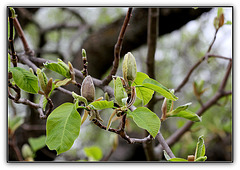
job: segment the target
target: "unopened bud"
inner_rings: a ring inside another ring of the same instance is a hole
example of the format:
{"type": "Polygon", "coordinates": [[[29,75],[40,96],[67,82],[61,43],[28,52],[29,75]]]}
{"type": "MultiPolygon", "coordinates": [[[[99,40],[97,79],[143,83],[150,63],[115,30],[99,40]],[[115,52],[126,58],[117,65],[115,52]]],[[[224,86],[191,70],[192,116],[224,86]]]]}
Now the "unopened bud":
{"type": "Polygon", "coordinates": [[[82,57],[86,57],[86,53],[85,49],[82,49],[82,57]]]}
{"type": "Polygon", "coordinates": [[[127,95],[124,90],[122,82],[120,78],[121,77],[117,77],[114,81],[114,94],[116,103],[120,106],[123,106],[127,103],[125,103],[121,100],[127,97],[127,95]]]}
{"type": "Polygon", "coordinates": [[[93,81],[90,75],[89,75],[83,80],[81,88],[81,95],[87,99],[89,103],[90,102],[93,102],[95,97],[95,87],[93,83],[93,81]]]}
{"type": "Polygon", "coordinates": [[[46,89],[46,88],[48,81],[46,76],[45,73],[38,68],[36,74],[37,72],[38,79],[41,87],[44,92],[46,89]]]}
{"type": "Polygon", "coordinates": [[[123,73],[124,80],[128,83],[129,86],[131,86],[132,82],[135,80],[137,72],[137,68],[135,59],[131,52],[128,52],[124,57],[122,69],[123,73]]]}
{"type": "Polygon", "coordinates": [[[24,144],[22,147],[21,151],[24,158],[24,159],[31,158],[33,157],[33,153],[29,145],[28,144],[24,144]]]}

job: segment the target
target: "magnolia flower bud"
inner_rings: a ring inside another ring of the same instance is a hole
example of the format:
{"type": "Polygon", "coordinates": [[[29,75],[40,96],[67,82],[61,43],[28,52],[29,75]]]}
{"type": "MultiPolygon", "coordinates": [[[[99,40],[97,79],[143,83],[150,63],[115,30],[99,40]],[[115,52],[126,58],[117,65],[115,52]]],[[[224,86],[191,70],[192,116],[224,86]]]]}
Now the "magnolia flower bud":
{"type": "Polygon", "coordinates": [[[124,57],[122,69],[123,73],[124,80],[128,83],[129,86],[131,86],[132,82],[135,80],[137,72],[137,68],[135,59],[131,52],[128,52],[124,57]]]}
{"type": "Polygon", "coordinates": [[[87,99],[89,101],[87,102],[92,102],[94,101],[95,93],[95,88],[93,82],[93,81],[90,75],[89,75],[83,80],[81,88],[81,95],[87,99]]]}

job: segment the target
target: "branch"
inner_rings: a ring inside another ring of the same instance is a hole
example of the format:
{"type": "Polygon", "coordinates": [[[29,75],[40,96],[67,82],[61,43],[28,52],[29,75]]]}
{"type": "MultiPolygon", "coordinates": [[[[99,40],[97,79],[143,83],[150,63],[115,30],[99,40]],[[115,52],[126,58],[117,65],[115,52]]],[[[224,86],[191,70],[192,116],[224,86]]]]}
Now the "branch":
{"type": "Polygon", "coordinates": [[[17,18],[14,18],[13,20],[14,26],[19,36],[19,37],[21,40],[23,44],[25,53],[29,55],[34,55],[34,53],[30,48],[26,39],[24,33],[20,24],[21,23],[19,23],[17,18]]]}
{"type": "Polygon", "coordinates": [[[216,37],[217,33],[219,29],[220,28],[216,29],[213,40],[212,41],[212,42],[209,47],[207,51],[208,54],[211,50],[214,43],[216,39],[216,37]]]}
{"type": "MultiPolygon", "coordinates": [[[[200,116],[207,110],[215,104],[217,103],[217,101],[223,97],[227,96],[232,94],[232,92],[224,92],[224,89],[226,85],[228,79],[231,72],[232,64],[232,62],[230,61],[225,75],[221,83],[217,93],[213,96],[213,98],[209,100],[209,101],[204,104],[203,105],[200,110],[198,110],[196,114],[200,116]]],[[[195,123],[191,121],[188,121],[182,128],[178,130],[167,139],[167,142],[169,146],[171,146],[180,139],[180,138],[184,133],[190,129],[190,127],[195,123]]]]}
{"type": "MultiPolygon", "coordinates": [[[[148,23],[147,42],[148,47],[146,63],[147,63],[147,73],[151,78],[155,79],[155,54],[157,42],[159,21],[159,9],[157,8],[149,8],[148,11],[148,23]]],[[[148,161],[153,161],[155,160],[155,156],[153,148],[153,142],[148,142],[150,143],[144,143],[143,147],[144,149],[145,154],[148,161]]],[[[155,103],[155,94],[154,94],[151,100],[148,104],[147,107],[151,110],[153,111],[155,103]]],[[[149,135],[149,134],[145,129],[145,136],[149,135]]]]}
{"type": "Polygon", "coordinates": [[[156,137],[163,149],[164,150],[166,151],[168,155],[172,158],[175,158],[175,156],[170,148],[163,137],[160,131],[160,129],[156,137]]]}
{"type": "Polygon", "coordinates": [[[8,8],[9,18],[10,36],[9,34],[9,43],[11,54],[12,56],[11,61],[14,67],[17,67],[17,63],[18,59],[14,48],[13,31],[14,27],[13,29],[13,21],[15,16],[13,16],[12,11],[11,12],[10,8],[8,8]]]}
{"type": "Polygon", "coordinates": [[[126,29],[130,20],[131,15],[132,11],[132,8],[129,8],[123,24],[120,32],[118,38],[117,42],[114,49],[114,59],[113,66],[110,72],[110,73],[102,82],[103,85],[108,85],[112,79],[112,76],[116,74],[119,64],[121,48],[122,48],[123,39],[126,31],[126,29]]]}
{"type": "Polygon", "coordinates": [[[147,66],[147,73],[149,76],[150,77],[154,79],[155,77],[155,59],[155,54],[157,42],[158,32],[158,27],[159,9],[157,8],[149,8],[148,17],[148,31],[147,42],[148,46],[147,57],[147,62],[146,60],[147,66]]]}
{"type": "MultiPolygon", "coordinates": [[[[146,143],[154,139],[153,138],[151,135],[150,135],[142,139],[132,138],[129,137],[123,129],[122,131],[122,125],[120,129],[109,128],[108,131],[118,134],[120,136],[130,144],[139,143],[146,143]]],[[[101,124],[98,120],[94,119],[93,118],[92,122],[99,127],[104,130],[108,129],[107,128],[107,127],[101,124]]]]}

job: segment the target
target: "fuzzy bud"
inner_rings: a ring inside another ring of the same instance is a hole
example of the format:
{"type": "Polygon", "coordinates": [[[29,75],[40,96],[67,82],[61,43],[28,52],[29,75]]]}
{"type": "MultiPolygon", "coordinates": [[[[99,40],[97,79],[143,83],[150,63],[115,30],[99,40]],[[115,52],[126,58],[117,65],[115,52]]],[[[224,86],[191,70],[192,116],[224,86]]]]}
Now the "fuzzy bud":
{"type": "Polygon", "coordinates": [[[90,75],[89,75],[83,80],[81,88],[81,95],[84,97],[89,101],[87,102],[92,102],[94,101],[95,93],[95,87],[93,83],[93,81],[90,75]]]}
{"type": "Polygon", "coordinates": [[[124,80],[128,83],[129,86],[131,86],[132,82],[135,80],[137,72],[137,68],[135,59],[131,52],[128,52],[124,57],[122,69],[123,73],[124,80]]]}

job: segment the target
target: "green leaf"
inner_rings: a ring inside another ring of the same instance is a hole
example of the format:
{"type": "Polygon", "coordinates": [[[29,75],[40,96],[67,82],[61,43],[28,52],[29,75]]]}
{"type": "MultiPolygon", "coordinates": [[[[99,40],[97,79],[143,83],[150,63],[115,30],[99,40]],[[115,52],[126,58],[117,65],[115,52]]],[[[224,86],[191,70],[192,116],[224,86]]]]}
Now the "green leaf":
{"type": "Polygon", "coordinates": [[[195,160],[197,162],[204,162],[207,158],[207,156],[202,156],[204,157],[200,157],[195,160]]]}
{"type": "Polygon", "coordinates": [[[47,144],[45,144],[46,136],[44,135],[41,136],[36,138],[29,138],[28,141],[33,151],[35,152],[42,148],[47,144]]]}
{"type": "Polygon", "coordinates": [[[112,101],[108,101],[104,100],[102,101],[95,101],[89,104],[90,107],[93,107],[93,109],[98,110],[100,110],[110,108],[114,108],[114,102],[112,101]]]}
{"type": "Polygon", "coordinates": [[[230,21],[228,21],[224,24],[227,25],[232,25],[232,22],[230,21]]]}
{"type": "Polygon", "coordinates": [[[69,68],[66,68],[62,62],[54,63],[49,63],[47,62],[43,64],[45,67],[62,75],[67,78],[71,78],[70,72],[69,68]]]}
{"type": "Polygon", "coordinates": [[[172,158],[167,161],[176,162],[187,162],[187,160],[182,158],[172,158]]]}
{"type": "Polygon", "coordinates": [[[128,111],[128,115],[133,118],[133,121],[141,128],[145,129],[154,137],[156,136],[160,128],[160,124],[161,124],[160,120],[157,115],[147,108],[145,107],[140,107],[138,108],[132,112],[130,111],[128,111]]]}
{"type": "Polygon", "coordinates": [[[9,120],[8,125],[11,130],[12,133],[14,133],[17,128],[21,126],[24,122],[24,121],[23,117],[17,116],[16,116],[13,118],[9,117],[9,120]]]}
{"type": "Polygon", "coordinates": [[[76,105],[75,105],[71,103],[64,103],[55,109],[49,116],[47,120],[46,128],[46,132],[47,136],[46,143],[50,150],[56,150],[58,155],[70,149],[73,144],[75,140],[78,136],[80,131],[81,118],[79,113],[77,111],[76,105]]]}
{"type": "Polygon", "coordinates": [[[199,137],[198,140],[195,153],[195,159],[197,160],[199,158],[204,156],[205,154],[205,146],[204,142],[203,135],[199,137]]]}
{"type": "Polygon", "coordinates": [[[38,85],[38,80],[37,76],[34,75],[28,71],[22,68],[18,67],[13,67],[9,69],[12,72],[13,78],[16,84],[23,90],[29,93],[35,94],[38,93],[39,88],[38,85]]]}
{"type": "Polygon", "coordinates": [[[150,78],[147,78],[144,80],[142,85],[145,87],[155,91],[159,93],[163,96],[171,100],[177,101],[176,100],[179,98],[177,97],[168,89],[155,80],[154,80],[150,78]]]}
{"type": "Polygon", "coordinates": [[[57,86],[55,88],[66,85],[71,81],[71,78],[66,78],[66,79],[58,81],[55,86],[57,86]]]}
{"type": "Polygon", "coordinates": [[[101,160],[102,156],[103,156],[102,151],[99,147],[95,146],[90,146],[92,147],[86,147],[85,146],[84,151],[86,155],[89,159],[91,161],[97,161],[101,160]]]}
{"type": "Polygon", "coordinates": [[[189,105],[193,104],[191,102],[186,104],[185,104],[177,107],[176,109],[172,111],[172,114],[176,114],[179,113],[179,112],[187,109],[189,105]]]}
{"type": "Polygon", "coordinates": [[[193,112],[189,110],[183,110],[186,109],[187,106],[183,107],[185,106],[180,106],[180,108],[178,108],[168,113],[167,112],[167,117],[180,117],[193,121],[197,122],[201,121],[201,119],[198,115],[193,112]]]}
{"type": "Polygon", "coordinates": [[[125,104],[127,103],[123,103],[122,100],[122,99],[127,97],[127,95],[123,87],[122,81],[121,81],[120,77],[117,77],[114,81],[114,94],[116,102],[121,106],[127,105],[125,104]]]}
{"type": "Polygon", "coordinates": [[[148,78],[150,77],[146,74],[141,72],[137,72],[137,75],[135,80],[132,85],[132,86],[136,86],[136,91],[137,97],[143,101],[143,105],[146,105],[152,98],[152,96],[154,92],[153,90],[143,87],[139,87],[135,85],[142,85],[142,82],[147,78],[148,78]]]}

